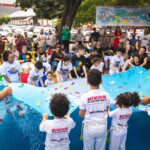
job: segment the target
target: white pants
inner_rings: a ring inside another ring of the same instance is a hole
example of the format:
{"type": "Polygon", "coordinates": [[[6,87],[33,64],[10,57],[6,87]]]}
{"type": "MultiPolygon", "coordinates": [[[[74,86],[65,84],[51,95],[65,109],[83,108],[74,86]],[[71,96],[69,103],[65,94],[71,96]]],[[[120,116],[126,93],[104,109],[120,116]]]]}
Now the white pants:
{"type": "Polygon", "coordinates": [[[92,127],[94,126],[86,126],[85,124],[83,132],[83,136],[84,150],[105,150],[106,141],[107,133],[107,127],[106,125],[102,126],[92,127]]]}
{"type": "Polygon", "coordinates": [[[110,63],[113,56],[104,56],[105,68],[106,68],[110,67],[108,65],[108,59],[110,63]]]}
{"type": "Polygon", "coordinates": [[[126,139],[127,137],[127,133],[120,135],[118,135],[111,133],[110,141],[109,150],[125,150],[126,139]]]}

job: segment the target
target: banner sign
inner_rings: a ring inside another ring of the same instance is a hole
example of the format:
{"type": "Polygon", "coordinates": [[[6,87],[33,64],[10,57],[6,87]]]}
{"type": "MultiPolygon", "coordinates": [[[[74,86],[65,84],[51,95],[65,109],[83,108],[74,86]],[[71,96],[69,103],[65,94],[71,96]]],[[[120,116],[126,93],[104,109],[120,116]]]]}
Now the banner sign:
{"type": "Polygon", "coordinates": [[[96,24],[100,26],[150,26],[150,7],[97,7],[96,10],[96,24]]]}

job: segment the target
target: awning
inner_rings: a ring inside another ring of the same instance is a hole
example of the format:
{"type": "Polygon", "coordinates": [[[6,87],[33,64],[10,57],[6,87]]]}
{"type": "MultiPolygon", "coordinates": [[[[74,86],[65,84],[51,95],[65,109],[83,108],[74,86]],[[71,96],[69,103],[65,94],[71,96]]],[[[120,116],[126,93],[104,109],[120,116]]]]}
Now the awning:
{"type": "Polygon", "coordinates": [[[23,20],[20,21],[22,22],[26,22],[34,17],[29,17],[23,20]]]}

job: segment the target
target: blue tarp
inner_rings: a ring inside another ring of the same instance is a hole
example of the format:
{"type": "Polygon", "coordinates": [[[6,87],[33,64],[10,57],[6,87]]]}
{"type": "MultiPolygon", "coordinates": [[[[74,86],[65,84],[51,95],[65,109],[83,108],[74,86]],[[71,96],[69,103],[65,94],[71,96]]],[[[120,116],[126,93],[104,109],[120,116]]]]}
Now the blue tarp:
{"type": "MultiPolygon", "coordinates": [[[[51,116],[52,115],[49,110],[49,102],[51,97],[56,93],[63,93],[67,95],[71,103],[70,111],[69,112],[71,113],[79,106],[80,100],[81,95],[86,92],[90,89],[89,85],[87,83],[86,79],[78,79],[70,81],[69,81],[52,85],[50,88],[42,88],[32,86],[27,84],[13,83],[8,86],[11,86],[13,90],[13,97],[18,100],[22,101],[26,104],[27,104],[36,110],[41,113],[47,113],[51,116]]],[[[103,88],[108,92],[112,99],[111,103],[115,102],[115,98],[117,95],[126,91],[134,92],[134,91],[138,92],[142,99],[143,96],[150,95],[150,87],[149,89],[150,81],[150,71],[147,70],[141,67],[134,67],[129,70],[130,71],[119,73],[120,74],[108,75],[103,75],[102,80],[103,78],[103,84],[102,82],[101,88],[103,88]]],[[[139,106],[140,111],[141,110],[146,107],[142,106],[139,106]]]]}

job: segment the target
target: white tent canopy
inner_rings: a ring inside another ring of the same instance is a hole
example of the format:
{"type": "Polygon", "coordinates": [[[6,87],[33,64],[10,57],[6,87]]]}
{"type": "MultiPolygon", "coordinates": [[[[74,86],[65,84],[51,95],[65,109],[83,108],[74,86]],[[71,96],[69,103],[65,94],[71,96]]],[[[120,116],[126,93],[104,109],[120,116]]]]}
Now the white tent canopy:
{"type": "Polygon", "coordinates": [[[31,8],[26,11],[17,11],[9,15],[11,18],[15,18],[24,17],[32,17],[36,16],[36,15],[32,8],[31,8]]]}

